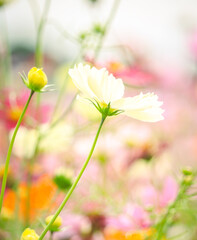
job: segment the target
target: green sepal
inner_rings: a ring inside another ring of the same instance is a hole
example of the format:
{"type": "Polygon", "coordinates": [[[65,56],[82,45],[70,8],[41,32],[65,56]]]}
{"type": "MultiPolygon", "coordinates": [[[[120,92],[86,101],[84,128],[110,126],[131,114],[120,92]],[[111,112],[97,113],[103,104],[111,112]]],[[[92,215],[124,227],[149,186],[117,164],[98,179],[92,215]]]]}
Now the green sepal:
{"type": "Polygon", "coordinates": [[[94,100],[88,99],[95,107],[104,117],[111,116],[116,116],[124,112],[124,110],[119,109],[115,110],[111,109],[111,103],[107,103],[109,104],[105,107],[101,107],[98,101],[95,98],[94,100]]]}

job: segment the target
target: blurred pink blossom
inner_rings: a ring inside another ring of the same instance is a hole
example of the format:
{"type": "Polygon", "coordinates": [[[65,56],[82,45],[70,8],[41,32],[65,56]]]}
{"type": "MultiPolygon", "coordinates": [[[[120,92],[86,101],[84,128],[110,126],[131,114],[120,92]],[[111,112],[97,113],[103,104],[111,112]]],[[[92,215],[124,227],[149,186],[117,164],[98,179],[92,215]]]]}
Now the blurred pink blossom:
{"type": "Polygon", "coordinates": [[[149,227],[151,223],[147,212],[140,206],[132,204],[128,204],[121,215],[113,217],[109,217],[106,219],[107,227],[124,231],[128,231],[135,230],[141,228],[145,228],[149,227]]]}
{"type": "Polygon", "coordinates": [[[150,185],[150,186],[144,188],[143,190],[143,194],[142,199],[145,206],[150,207],[154,207],[158,210],[160,210],[162,208],[167,207],[170,203],[174,201],[176,197],[178,189],[178,185],[175,180],[171,177],[169,175],[164,181],[161,191],[158,191],[157,189],[150,185]]]}
{"type": "MultiPolygon", "coordinates": [[[[16,95],[16,93],[9,89],[8,89],[1,92],[1,99],[2,105],[0,105],[0,117],[7,129],[11,129],[14,128],[21,114],[29,96],[29,91],[23,91],[16,95]]],[[[26,112],[24,119],[31,118],[31,120],[38,121],[42,123],[46,123],[49,118],[51,108],[50,106],[45,104],[41,105],[39,109],[36,108],[31,101],[29,106],[26,112]]],[[[25,121],[23,121],[21,125],[25,125],[25,121]]]]}

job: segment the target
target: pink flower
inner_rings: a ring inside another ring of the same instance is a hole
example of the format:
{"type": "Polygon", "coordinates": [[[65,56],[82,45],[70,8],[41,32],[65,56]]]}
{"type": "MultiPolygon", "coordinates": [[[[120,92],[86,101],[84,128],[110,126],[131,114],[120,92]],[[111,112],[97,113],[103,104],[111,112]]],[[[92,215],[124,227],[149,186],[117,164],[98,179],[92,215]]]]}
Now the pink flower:
{"type": "Polygon", "coordinates": [[[69,212],[65,212],[61,214],[61,215],[63,222],[63,224],[61,225],[65,226],[65,227],[64,231],[55,234],[58,239],[60,238],[71,239],[78,239],[78,236],[80,240],[81,239],[80,237],[81,233],[89,233],[89,232],[91,229],[91,225],[89,220],[88,217],[80,215],[68,213],[69,212]]]}
{"type": "Polygon", "coordinates": [[[153,206],[158,210],[165,207],[169,204],[175,200],[177,194],[178,188],[178,186],[175,180],[171,177],[167,177],[165,180],[161,191],[157,191],[153,186],[150,186],[146,187],[143,193],[143,201],[145,205],[146,206],[153,207],[153,206]]]}
{"type": "Polygon", "coordinates": [[[142,86],[154,83],[155,81],[155,77],[152,73],[147,70],[142,69],[141,67],[137,65],[129,66],[124,66],[118,62],[109,62],[107,65],[107,69],[117,78],[121,78],[124,82],[133,85],[142,86]]]}
{"type": "MultiPolygon", "coordinates": [[[[0,105],[0,115],[1,121],[3,121],[7,129],[11,129],[14,128],[21,114],[29,96],[29,91],[23,91],[20,93],[16,95],[16,93],[9,89],[8,89],[1,92],[1,101],[2,105],[0,105]]],[[[25,125],[25,122],[28,118],[34,121],[38,121],[42,123],[44,123],[49,119],[49,115],[51,108],[49,105],[41,105],[39,109],[38,109],[34,106],[32,102],[31,102],[26,112],[22,125],[25,125]]]]}
{"type": "Polygon", "coordinates": [[[138,229],[145,228],[149,227],[151,223],[147,212],[141,207],[137,205],[129,204],[128,204],[121,215],[113,217],[110,217],[106,218],[106,221],[107,227],[124,231],[129,231],[138,229]]]}

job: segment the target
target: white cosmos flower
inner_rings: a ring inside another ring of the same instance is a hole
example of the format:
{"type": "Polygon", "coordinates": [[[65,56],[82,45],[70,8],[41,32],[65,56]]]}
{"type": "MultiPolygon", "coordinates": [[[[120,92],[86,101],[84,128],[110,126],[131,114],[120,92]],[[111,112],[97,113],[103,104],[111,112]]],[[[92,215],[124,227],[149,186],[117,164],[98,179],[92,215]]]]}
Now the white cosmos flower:
{"type": "Polygon", "coordinates": [[[162,113],[165,111],[159,107],[164,103],[158,101],[158,96],[153,93],[149,93],[145,94],[141,93],[135,97],[131,97],[123,98],[124,92],[124,85],[121,79],[117,79],[104,68],[99,70],[94,67],[87,65],[80,64],[69,70],[69,74],[71,77],[75,85],[81,92],[80,98],[87,99],[91,101],[99,111],[103,114],[112,115],[116,115],[122,113],[126,115],[142,121],[149,122],[155,122],[159,121],[163,119],[162,113]],[[108,109],[110,111],[104,111],[108,109]]]}

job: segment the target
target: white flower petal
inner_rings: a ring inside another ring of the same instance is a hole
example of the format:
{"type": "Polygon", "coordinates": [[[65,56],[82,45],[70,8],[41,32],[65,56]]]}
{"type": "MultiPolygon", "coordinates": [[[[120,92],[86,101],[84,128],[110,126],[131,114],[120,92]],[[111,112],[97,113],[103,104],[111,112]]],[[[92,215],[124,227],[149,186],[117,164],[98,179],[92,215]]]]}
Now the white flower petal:
{"type": "Polygon", "coordinates": [[[84,94],[88,97],[91,98],[95,97],[94,94],[91,90],[88,84],[88,77],[90,73],[90,67],[89,65],[83,66],[83,64],[79,64],[79,65],[74,67],[74,68],[69,70],[69,74],[73,81],[73,82],[78,89],[84,94]]]}
{"type": "Polygon", "coordinates": [[[103,78],[102,86],[102,90],[103,98],[104,102],[108,104],[110,102],[112,102],[122,98],[124,94],[124,85],[121,79],[116,79],[111,73],[109,76],[107,71],[107,75],[108,75],[104,80],[103,78]]]}
{"type": "Polygon", "coordinates": [[[112,103],[111,106],[112,108],[124,110],[124,114],[126,115],[142,121],[149,122],[156,122],[162,120],[163,118],[162,113],[165,111],[160,107],[163,103],[159,101],[158,100],[158,96],[152,93],[142,94],[141,92],[141,94],[134,97],[132,97],[124,98],[118,101],[112,103]]]}
{"type": "Polygon", "coordinates": [[[137,110],[133,111],[132,110],[128,110],[124,112],[125,114],[126,115],[139,120],[146,122],[155,122],[163,120],[165,118],[162,115],[162,114],[164,111],[162,109],[158,108],[157,109],[153,108],[152,109],[148,109],[143,111],[138,110],[137,112],[137,110]]]}
{"type": "Polygon", "coordinates": [[[121,79],[117,79],[111,74],[109,75],[108,71],[104,68],[99,70],[94,67],[92,68],[91,69],[89,65],[82,66],[84,65],[80,64],[76,67],[76,66],[72,69],[69,70],[69,74],[77,88],[85,95],[89,98],[93,98],[100,102],[100,103],[104,103],[108,104],[110,102],[115,101],[123,97],[124,91],[124,85],[121,79]]]}

